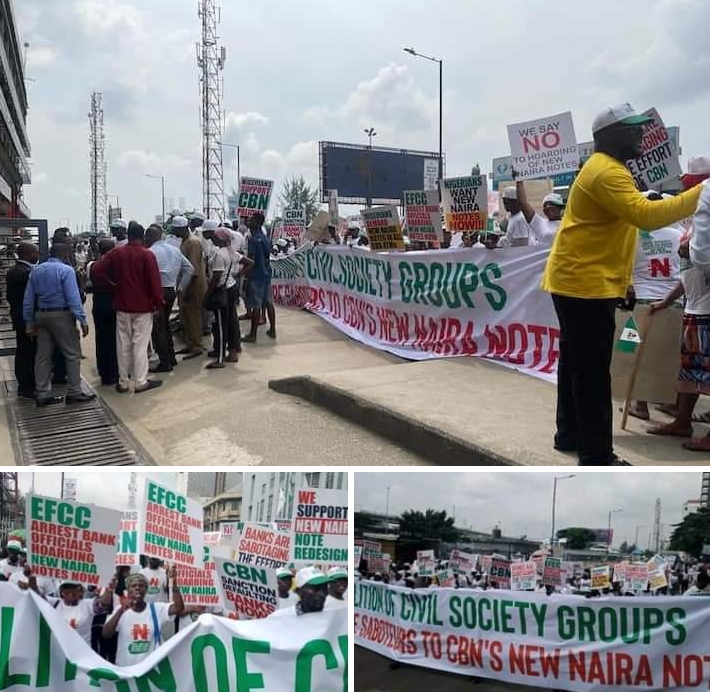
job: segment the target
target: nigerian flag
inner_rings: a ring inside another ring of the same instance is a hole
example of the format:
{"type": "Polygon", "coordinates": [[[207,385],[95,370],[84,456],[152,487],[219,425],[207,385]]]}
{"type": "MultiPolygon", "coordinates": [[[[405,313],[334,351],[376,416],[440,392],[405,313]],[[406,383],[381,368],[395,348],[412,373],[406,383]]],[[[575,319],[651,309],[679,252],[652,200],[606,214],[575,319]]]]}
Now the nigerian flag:
{"type": "Polygon", "coordinates": [[[642,341],[636,324],[632,315],[627,321],[623,329],[616,347],[619,351],[627,353],[634,353],[639,345],[642,341]]]}

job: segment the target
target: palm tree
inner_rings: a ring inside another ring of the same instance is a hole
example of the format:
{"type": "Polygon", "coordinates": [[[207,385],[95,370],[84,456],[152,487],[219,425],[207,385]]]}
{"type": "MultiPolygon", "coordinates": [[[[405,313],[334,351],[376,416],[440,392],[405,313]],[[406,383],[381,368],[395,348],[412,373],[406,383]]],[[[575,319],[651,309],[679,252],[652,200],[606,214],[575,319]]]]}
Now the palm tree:
{"type": "Polygon", "coordinates": [[[298,207],[305,207],[306,223],[307,226],[318,212],[318,191],[312,189],[305,180],[303,176],[293,176],[293,178],[284,181],[282,192],[279,198],[279,202],[283,209],[298,207]]]}

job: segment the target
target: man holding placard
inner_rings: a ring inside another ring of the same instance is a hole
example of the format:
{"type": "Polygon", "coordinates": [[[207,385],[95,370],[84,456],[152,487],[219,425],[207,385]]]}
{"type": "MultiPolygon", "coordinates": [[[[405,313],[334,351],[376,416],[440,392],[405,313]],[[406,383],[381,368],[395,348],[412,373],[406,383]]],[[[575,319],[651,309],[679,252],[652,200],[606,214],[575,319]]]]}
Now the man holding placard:
{"type": "Polygon", "coordinates": [[[631,310],[634,300],[630,290],[632,270],[639,229],[654,230],[692,215],[701,191],[695,188],[670,199],[651,203],[638,190],[625,161],[636,158],[642,153],[643,126],[652,119],[638,113],[627,103],[603,110],[592,123],[596,152],[584,165],[571,187],[566,212],[555,238],[542,282],[542,289],[551,293],[560,325],[560,356],[558,370],[557,428],[554,445],[557,450],[577,453],[580,466],[629,466],[614,454],[612,439],[612,406],[610,367],[614,339],[616,306],[631,310]]]}

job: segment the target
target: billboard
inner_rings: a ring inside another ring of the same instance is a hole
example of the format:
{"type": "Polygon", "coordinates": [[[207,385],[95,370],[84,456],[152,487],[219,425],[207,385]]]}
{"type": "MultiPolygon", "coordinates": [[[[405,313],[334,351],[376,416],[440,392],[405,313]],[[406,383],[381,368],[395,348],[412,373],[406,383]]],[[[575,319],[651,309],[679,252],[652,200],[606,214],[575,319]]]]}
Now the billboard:
{"type": "Polygon", "coordinates": [[[326,203],[328,199],[328,190],[337,190],[339,202],[345,204],[366,204],[370,197],[372,205],[401,205],[404,191],[427,189],[425,179],[430,178],[434,165],[430,162],[435,161],[438,168],[438,152],[429,152],[342,143],[330,142],[319,142],[320,184],[321,202],[326,203]]]}

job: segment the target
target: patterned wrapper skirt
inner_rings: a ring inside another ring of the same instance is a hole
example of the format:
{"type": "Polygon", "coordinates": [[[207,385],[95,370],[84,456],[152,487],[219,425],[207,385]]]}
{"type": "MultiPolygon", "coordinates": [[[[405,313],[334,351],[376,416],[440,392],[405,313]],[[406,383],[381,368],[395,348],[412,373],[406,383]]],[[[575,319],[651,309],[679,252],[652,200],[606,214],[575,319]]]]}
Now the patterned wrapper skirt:
{"type": "Polygon", "coordinates": [[[684,314],[681,344],[681,366],[679,374],[678,391],[684,393],[710,394],[710,315],[696,315],[684,314]]]}

